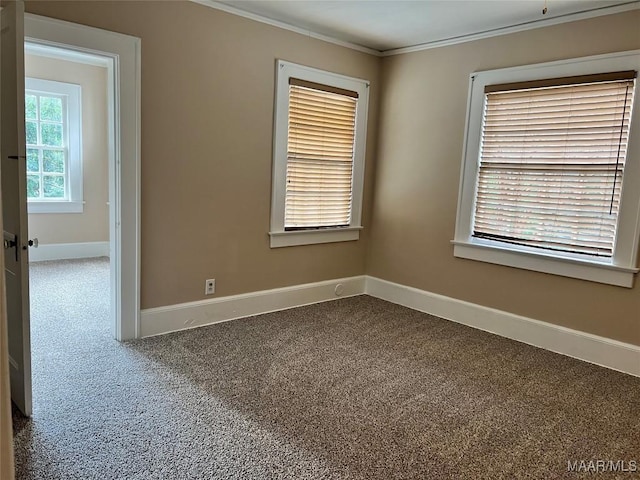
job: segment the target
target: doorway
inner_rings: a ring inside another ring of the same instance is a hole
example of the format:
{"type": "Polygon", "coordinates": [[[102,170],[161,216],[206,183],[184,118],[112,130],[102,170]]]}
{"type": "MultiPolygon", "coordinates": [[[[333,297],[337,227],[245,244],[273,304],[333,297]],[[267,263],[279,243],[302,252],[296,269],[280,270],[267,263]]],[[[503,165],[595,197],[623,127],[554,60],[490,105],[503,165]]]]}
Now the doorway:
{"type": "MultiPolygon", "coordinates": [[[[87,54],[80,56],[63,48],[39,45],[25,42],[25,98],[28,229],[34,244],[29,255],[30,296],[32,305],[35,298],[46,298],[51,303],[79,304],[81,288],[61,289],[54,295],[46,292],[58,285],[54,273],[77,269],[77,279],[81,280],[84,263],[76,259],[101,258],[110,279],[110,258],[109,230],[116,227],[109,224],[109,151],[108,118],[113,117],[108,100],[109,61],[103,57],[87,54]],[[57,265],[40,266],[41,261],[57,262],[57,265]],[[41,278],[46,270],[50,270],[45,281],[41,278]],[[34,291],[35,287],[46,291],[34,291]]],[[[35,345],[47,346],[36,337],[46,316],[36,314],[32,308],[32,354],[36,360],[35,345]]],[[[100,303],[111,301],[108,287],[90,292],[89,297],[100,303]]],[[[114,305],[110,305],[106,319],[115,333],[114,305]]],[[[73,330],[77,325],[70,323],[64,328],[73,330]]],[[[77,326],[82,329],[81,320],[77,326]]]]}
{"type": "MultiPolygon", "coordinates": [[[[134,37],[24,13],[22,2],[15,2],[3,10],[3,69],[3,130],[3,184],[4,226],[9,228],[5,234],[5,271],[14,276],[16,280],[11,284],[21,287],[7,297],[8,338],[11,387],[11,396],[25,416],[31,415],[31,386],[27,270],[27,255],[17,253],[35,245],[35,240],[27,242],[26,157],[23,126],[25,117],[19,112],[24,112],[23,63],[23,50],[26,42],[36,47],[65,50],[67,55],[79,57],[96,56],[107,61],[108,143],[109,210],[109,226],[110,290],[113,321],[110,336],[120,341],[139,337],[140,205],[139,191],[140,177],[140,40],[134,37]],[[9,72],[18,72],[19,76],[12,76],[9,72]],[[7,268],[7,259],[12,261],[7,268]]],[[[54,180],[47,179],[56,188],[61,187],[54,180]]],[[[41,159],[44,153],[39,151],[36,156],[41,159]]],[[[37,188],[42,188],[46,179],[40,178],[42,184],[37,188]]]]}
{"type": "Polygon", "coordinates": [[[48,55],[78,62],[100,63],[107,69],[108,141],[108,207],[110,275],[111,335],[118,340],[125,340],[139,337],[139,277],[140,199],[139,195],[140,171],[140,39],[125,35],[26,13],[24,22],[25,30],[25,44],[33,51],[46,51],[48,55]]]}

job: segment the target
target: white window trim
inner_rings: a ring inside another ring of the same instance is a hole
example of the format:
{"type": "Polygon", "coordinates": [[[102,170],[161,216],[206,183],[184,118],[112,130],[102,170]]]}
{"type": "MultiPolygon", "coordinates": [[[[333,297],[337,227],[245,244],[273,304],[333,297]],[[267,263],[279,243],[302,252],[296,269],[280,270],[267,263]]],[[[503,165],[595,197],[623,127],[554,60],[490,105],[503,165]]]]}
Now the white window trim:
{"type": "Polygon", "coordinates": [[[50,93],[65,96],[67,108],[65,123],[67,127],[65,134],[65,140],[67,144],[67,167],[65,180],[68,184],[68,198],[64,200],[27,200],[28,213],[82,213],[84,208],[81,139],[81,85],[26,77],[25,82],[25,88],[29,91],[35,91],[42,94],[50,93]]]}
{"type": "Polygon", "coordinates": [[[328,72],[284,61],[278,59],[276,73],[276,87],[274,121],[274,146],[270,235],[270,248],[358,240],[362,228],[361,221],[364,174],[369,85],[368,81],[328,72]],[[289,81],[291,77],[357,92],[359,97],[356,111],[354,157],[353,164],[351,221],[348,227],[325,228],[305,230],[284,231],[287,160],[287,144],[289,101],[289,81]]]}
{"type": "Polygon", "coordinates": [[[636,273],[640,271],[637,267],[638,244],[640,240],[640,102],[640,87],[636,87],[626,165],[623,180],[617,232],[612,258],[602,258],[537,249],[472,237],[472,231],[479,163],[485,85],[498,84],[551,78],[629,70],[640,71],[640,50],[636,50],[525,66],[473,73],[470,79],[464,147],[460,183],[454,244],[454,256],[474,260],[631,288],[636,273]]]}

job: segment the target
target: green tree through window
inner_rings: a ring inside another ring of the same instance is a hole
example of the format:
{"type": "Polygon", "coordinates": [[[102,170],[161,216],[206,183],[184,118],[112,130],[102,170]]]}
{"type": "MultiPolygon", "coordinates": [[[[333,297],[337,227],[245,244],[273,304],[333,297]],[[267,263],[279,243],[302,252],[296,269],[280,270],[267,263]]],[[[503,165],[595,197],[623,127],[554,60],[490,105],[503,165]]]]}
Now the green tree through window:
{"type": "Polygon", "coordinates": [[[38,200],[55,199],[62,200],[68,198],[67,185],[67,151],[65,143],[65,97],[47,93],[27,91],[25,98],[26,133],[27,155],[27,195],[29,200],[38,200]]]}

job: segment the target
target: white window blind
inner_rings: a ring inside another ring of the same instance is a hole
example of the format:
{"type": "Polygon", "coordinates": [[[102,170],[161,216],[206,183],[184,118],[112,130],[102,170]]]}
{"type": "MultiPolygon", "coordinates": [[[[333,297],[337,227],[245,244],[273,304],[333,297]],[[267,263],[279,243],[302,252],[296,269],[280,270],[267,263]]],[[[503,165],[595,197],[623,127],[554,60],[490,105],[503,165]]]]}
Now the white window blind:
{"type": "Polygon", "coordinates": [[[288,138],[284,230],[309,229],[348,226],[351,220],[355,127],[358,93],[293,78],[289,78],[289,89],[288,138]]]}
{"type": "Polygon", "coordinates": [[[477,187],[473,233],[475,237],[552,250],[607,257],[613,254],[626,156],[636,72],[618,72],[610,74],[563,78],[486,87],[479,174],[477,187]]]}

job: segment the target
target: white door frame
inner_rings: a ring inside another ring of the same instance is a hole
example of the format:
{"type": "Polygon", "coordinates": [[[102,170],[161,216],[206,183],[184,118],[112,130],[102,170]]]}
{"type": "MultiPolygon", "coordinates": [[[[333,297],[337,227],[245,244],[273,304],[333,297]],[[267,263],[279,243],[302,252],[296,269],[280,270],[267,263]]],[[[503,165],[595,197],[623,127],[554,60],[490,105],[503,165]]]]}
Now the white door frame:
{"type": "Polygon", "coordinates": [[[109,129],[109,216],[111,276],[112,331],[114,338],[121,341],[140,337],[140,156],[141,40],[135,37],[31,14],[25,14],[25,40],[32,44],[62,48],[80,57],[88,55],[101,57],[107,60],[108,75],[109,129]]]}

